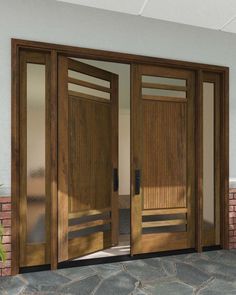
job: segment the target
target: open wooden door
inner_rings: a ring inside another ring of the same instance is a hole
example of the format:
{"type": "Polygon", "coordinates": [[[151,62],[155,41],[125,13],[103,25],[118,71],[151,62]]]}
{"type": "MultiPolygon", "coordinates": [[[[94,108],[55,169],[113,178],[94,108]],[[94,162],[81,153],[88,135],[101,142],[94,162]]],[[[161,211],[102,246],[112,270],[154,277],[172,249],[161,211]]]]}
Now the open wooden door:
{"type": "Polygon", "coordinates": [[[182,249],[194,247],[194,215],[195,171],[194,106],[195,80],[194,72],[185,70],[154,66],[132,65],[132,103],[131,122],[132,126],[131,187],[131,252],[133,254],[182,249]]]}
{"type": "Polygon", "coordinates": [[[59,81],[59,115],[58,119],[59,125],[58,133],[59,143],[58,179],[59,185],[59,193],[58,212],[59,224],[58,261],[60,262],[79,257],[116,245],[118,241],[118,141],[118,76],[112,73],[75,60],[60,56],[58,65],[59,81]]]}

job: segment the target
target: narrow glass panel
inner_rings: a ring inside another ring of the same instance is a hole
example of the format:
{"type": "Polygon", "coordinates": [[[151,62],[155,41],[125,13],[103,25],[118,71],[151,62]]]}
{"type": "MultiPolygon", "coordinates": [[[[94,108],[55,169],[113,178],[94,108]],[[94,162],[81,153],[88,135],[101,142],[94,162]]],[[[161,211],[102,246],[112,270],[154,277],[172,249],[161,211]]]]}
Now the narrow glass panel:
{"type": "Polygon", "coordinates": [[[109,100],[110,100],[110,93],[109,93],[94,89],[82,86],[76,84],[68,83],[68,90],[78,92],[85,94],[92,95],[90,96],[95,96],[109,100]]]}
{"type": "Polygon", "coordinates": [[[178,91],[174,90],[158,89],[146,88],[142,88],[142,93],[143,95],[160,96],[173,97],[182,98],[186,98],[186,91],[178,91]]]}
{"type": "Polygon", "coordinates": [[[204,82],[203,85],[203,220],[205,241],[214,240],[215,229],[215,201],[214,178],[214,83],[204,82]],[[209,237],[212,235],[212,238],[209,237]]]}
{"type": "Polygon", "coordinates": [[[31,64],[27,64],[27,243],[38,243],[45,242],[45,195],[46,197],[45,188],[45,108],[45,65],[31,64]]]}
{"type": "Polygon", "coordinates": [[[110,82],[105,80],[104,80],[94,77],[85,74],[79,73],[77,72],[72,70],[68,70],[68,77],[77,79],[88,82],[92,83],[109,88],[110,88],[110,82]]]}
{"type": "Polygon", "coordinates": [[[168,85],[181,86],[186,86],[186,81],[185,79],[169,78],[164,77],[152,76],[143,75],[142,78],[142,82],[149,83],[164,84],[168,85]]]}

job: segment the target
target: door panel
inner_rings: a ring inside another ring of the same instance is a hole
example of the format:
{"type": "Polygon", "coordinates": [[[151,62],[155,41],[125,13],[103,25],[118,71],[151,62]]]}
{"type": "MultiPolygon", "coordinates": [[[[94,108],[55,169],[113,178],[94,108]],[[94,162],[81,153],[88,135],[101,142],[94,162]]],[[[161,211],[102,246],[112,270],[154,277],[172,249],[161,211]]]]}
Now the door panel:
{"type": "Polygon", "coordinates": [[[195,168],[194,161],[195,155],[194,132],[194,72],[161,67],[133,65],[132,70],[133,83],[132,88],[132,164],[131,170],[132,178],[132,214],[131,223],[132,241],[131,250],[132,254],[189,248],[194,246],[194,174],[195,168]],[[139,171],[139,178],[137,181],[137,171],[139,171]],[[136,187],[140,184],[140,189],[136,187]]]}
{"type": "Polygon", "coordinates": [[[59,57],[59,246],[59,262],[89,254],[112,246],[118,243],[118,192],[113,186],[113,170],[117,169],[118,147],[118,123],[118,76],[114,74],[77,61],[63,57],[59,57]],[[98,83],[105,82],[103,86],[98,83]],[[106,93],[102,96],[100,92],[106,93]]]}

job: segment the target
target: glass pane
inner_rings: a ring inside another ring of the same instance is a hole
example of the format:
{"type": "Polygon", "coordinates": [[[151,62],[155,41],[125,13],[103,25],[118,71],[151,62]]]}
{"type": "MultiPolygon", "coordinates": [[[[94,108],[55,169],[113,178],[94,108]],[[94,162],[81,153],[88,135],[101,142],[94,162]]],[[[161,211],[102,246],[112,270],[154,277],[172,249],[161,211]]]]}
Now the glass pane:
{"type": "Polygon", "coordinates": [[[110,93],[104,92],[99,90],[93,89],[86,87],[75,84],[69,83],[68,86],[68,90],[73,91],[74,91],[86,94],[93,96],[95,96],[109,100],[110,100],[110,93]]]}
{"type": "Polygon", "coordinates": [[[173,97],[182,98],[186,98],[186,91],[178,91],[172,90],[158,89],[146,88],[142,88],[142,93],[143,95],[160,96],[173,97]]]}
{"type": "Polygon", "coordinates": [[[45,198],[46,194],[45,189],[45,108],[45,65],[31,64],[27,64],[27,243],[36,243],[45,242],[45,198]]]}
{"type": "Polygon", "coordinates": [[[150,83],[163,84],[178,86],[186,86],[186,80],[184,79],[170,78],[154,76],[149,76],[143,75],[142,78],[142,82],[150,83]]]}
{"type": "Polygon", "coordinates": [[[205,231],[214,230],[215,216],[215,210],[214,173],[214,83],[203,82],[203,87],[203,213],[204,227],[205,231]]]}
{"type": "Polygon", "coordinates": [[[80,79],[78,80],[86,81],[92,83],[109,88],[110,88],[110,82],[94,77],[84,74],[76,72],[77,71],[69,70],[68,72],[68,76],[71,78],[80,79]]]}

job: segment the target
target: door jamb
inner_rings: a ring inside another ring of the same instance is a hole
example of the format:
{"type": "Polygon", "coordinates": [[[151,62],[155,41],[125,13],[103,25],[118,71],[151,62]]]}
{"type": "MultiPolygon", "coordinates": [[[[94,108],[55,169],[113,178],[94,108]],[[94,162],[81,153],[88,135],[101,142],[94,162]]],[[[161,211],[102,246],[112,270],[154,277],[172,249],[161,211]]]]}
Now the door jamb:
{"type": "MultiPolygon", "coordinates": [[[[221,157],[221,178],[220,182],[221,190],[222,206],[221,210],[222,216],[222,239],[221,244],[224,249],[228,249],[229,245],[228,230],[229,226],[228,215],[229,169],[229,67],[174,60],[116,52],[62,45],[31,41],[16,39],[12,39],[11,47],[12,51],[11,60],[12,84],[11,117],[11,178],[12,200],[12,276],[19,273],[19,183],[19,142],[20,138],[19,133],[19,62],[20,50],[24,49],[50,52],[51,56],[51,75],[52,99],[51,97],[52,117],[50,128],[53,135],[51,138],[51,144],[53,151],[51,159],[52,163],[51,184],[52,193],[51,204],[51,232],[52,236],[51,243],[51,269],[57,269],[57,59],[59,54],[72,57],[84,58],[112,62],[123,63],[132,65],[136,63],[141,64],[165,66],[193,70],[196,74],[196,113],[201,119],[202,107],[202,96],[201,92],[202,71],[206,71],[221,74],[221,99],[222,121],[222,135],[220,140],[222,148],[221,157]]],[[[196,232],[196,249],[198,252],[202,251],[201,238],[200,229],[201,231],[202,217],[201,211],[202,205],[202,161],[199,161],[202,154],[202,147],[198,145],[196,156],[197,162],[196,169],[196,195],[199,195],[196,199],[196,225],[198,224],[196,232]]],[[[202,126],[201,122],[197,122],[195,134],[196,142],[202,135],[202,126]]]]}

